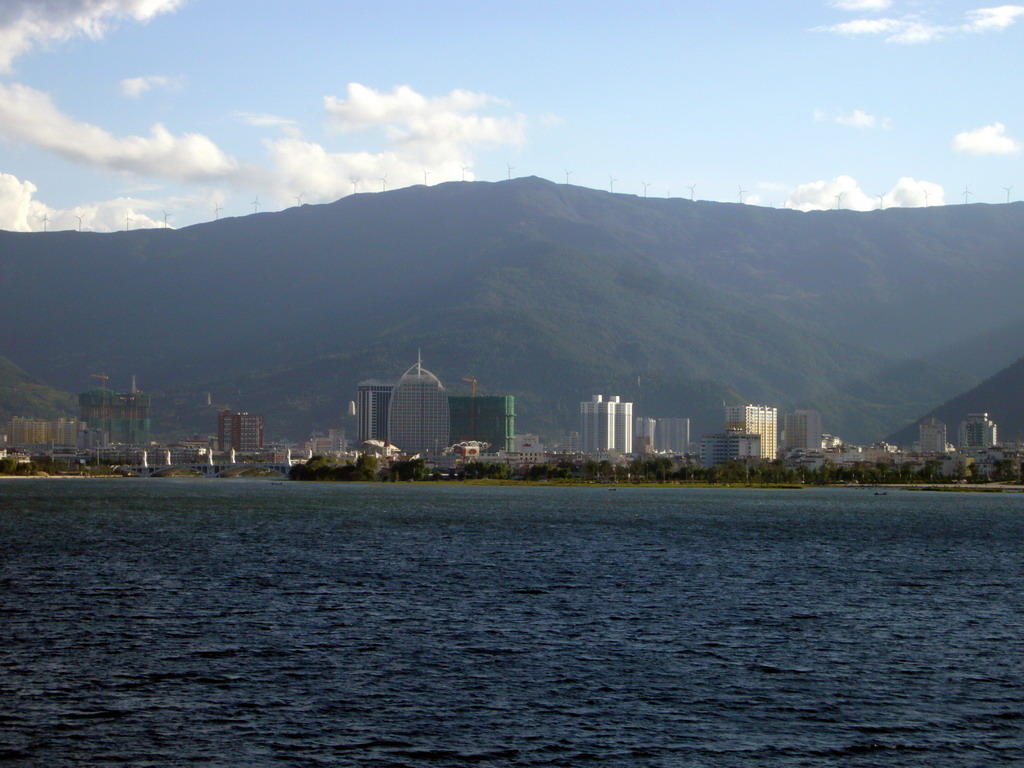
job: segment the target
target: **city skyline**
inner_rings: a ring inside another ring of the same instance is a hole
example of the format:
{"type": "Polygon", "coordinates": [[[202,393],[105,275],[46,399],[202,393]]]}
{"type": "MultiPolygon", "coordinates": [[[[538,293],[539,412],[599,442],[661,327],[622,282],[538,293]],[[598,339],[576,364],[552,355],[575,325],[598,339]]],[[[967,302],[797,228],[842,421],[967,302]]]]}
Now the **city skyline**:
{"type": "Polygon", "coordinates": [[[77,0],[55,6],[12,0],[0,25],[0,228],[26,231],[174,227],[420,184],[530,176],[636,196],[690,198],[815,210],[1010,202],[1024,186],[1020,174],[1024,113],[1012,86],[1024,22],[1024,5],[896,0],[803,0],[786,6],[728,3],[618,5],[609,3],[508,6],[447,2],[420,9],[392,2],[357,8],[315,0],[288,9],[260,0],[240,10],[205,0],[114,0],[100,4],[77,0]]]}

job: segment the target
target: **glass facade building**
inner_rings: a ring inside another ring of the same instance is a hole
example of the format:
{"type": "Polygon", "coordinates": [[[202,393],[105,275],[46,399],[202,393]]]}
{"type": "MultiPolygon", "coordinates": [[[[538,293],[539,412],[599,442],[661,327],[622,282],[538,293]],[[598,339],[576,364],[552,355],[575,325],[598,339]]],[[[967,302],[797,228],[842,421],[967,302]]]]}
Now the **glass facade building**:
{"type": "Polygon", "coordinates": [[[448,399],[442,384],[436,376],[422,367],[420,360],[401,377],[391,395],[388,416],[388,442],[405,453],[439,453],[449,446],[450,426],[450,415],[448,399]]]}
{"type": "Polygon", "coordinates": [[[515,450],[515,396],[482,396],[453,396],[448,398],[450,411],[452,443],[475,441],[488,443],[490,452],[502,450],[511,452],[515,450]]]}

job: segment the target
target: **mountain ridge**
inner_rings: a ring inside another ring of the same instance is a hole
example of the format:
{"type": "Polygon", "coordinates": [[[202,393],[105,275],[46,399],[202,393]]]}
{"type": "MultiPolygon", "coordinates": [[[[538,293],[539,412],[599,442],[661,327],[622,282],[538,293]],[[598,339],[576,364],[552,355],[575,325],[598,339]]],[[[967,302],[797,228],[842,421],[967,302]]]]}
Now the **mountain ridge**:
{"type": "MultiPolygon", "coordinates": [[[[199,430],[212,423],[205,400],[268,413],[268,422],[293,438],[342,414],[358,379],[397,376],[423,346],[428,366],[449,383],[474,375],[491,390],[520,397],[520,429],[554,434],[574,426],[576,403],[597,391],[634,398],[646,416],[690,415],[697,430],[720,428],[721,399],[822,409],[828,429],[858,440],[875,439],[974,384],[986,373],[921,360],[938,305],[949,299],[951,274],[970,307],[985,303],[971,293],[981,274],[1003,292],[1022,272],[1012,244],[1024,231],[1024,206],[966,206],[952,213],[943,209],[807,214],[731,204],[618,195],[533,179],[504,182],[462,182],[354,195],[335,201],[168,230],[109,233],[0,233],[0,352],[44,380],[76,392],[96,369],[135,375],[154,393],[154,425],[164,407],[166,430],[199,430]],[[33,315],[32,335],[18,335],[10,324],[33,315]],[[37,309],[44,298],[53,308],[41,316],[37,309]],[[965,242],[989,244],[967,253],[965,242]]],[[[955,329],[963,339],[1021,315],[990,297],[994,312],[955,329]]]]}

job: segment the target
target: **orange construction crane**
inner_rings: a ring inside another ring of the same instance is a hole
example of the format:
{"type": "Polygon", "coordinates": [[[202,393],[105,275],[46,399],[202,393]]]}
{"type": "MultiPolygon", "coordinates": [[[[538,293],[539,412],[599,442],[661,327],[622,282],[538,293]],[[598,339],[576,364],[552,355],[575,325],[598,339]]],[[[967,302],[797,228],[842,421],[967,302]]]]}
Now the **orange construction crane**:
{"type": "Polygon", "coordinates": [[[474,377],[469,378],[463,377],[462,380],[471,384],[471,395],[470,418],[470,438],[475,440],[477,437],[475,429],[476,415],[476,405],[475,401],[476,393],[477,379],[474,377]]]}
{"type": "Polygon", "coordinates": [[[102,380],[100,413],[100,418],[104,420],[109,419],[109,412],[106,393],[107,389],[108,374],[103,373],[101,374],[90,374],[90,377],[98,378],[102,380]]]}

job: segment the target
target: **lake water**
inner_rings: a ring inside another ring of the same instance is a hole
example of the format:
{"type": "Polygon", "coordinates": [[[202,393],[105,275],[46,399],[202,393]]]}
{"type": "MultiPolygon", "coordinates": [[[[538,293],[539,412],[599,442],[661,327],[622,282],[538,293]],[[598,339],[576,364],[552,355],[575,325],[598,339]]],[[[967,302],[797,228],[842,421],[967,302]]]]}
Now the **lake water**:
{"type": "Polygon", "coordinates": [[[891,492],[885,496],[852,489],[786,491],[369,485],[153,480],[83,481],[0,481],[0,761],[16,766],[443,766],[469,764],[504,766],[973,766],[1024,763],[1024,495],[891,492]]]}

